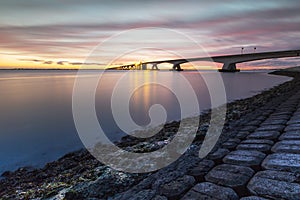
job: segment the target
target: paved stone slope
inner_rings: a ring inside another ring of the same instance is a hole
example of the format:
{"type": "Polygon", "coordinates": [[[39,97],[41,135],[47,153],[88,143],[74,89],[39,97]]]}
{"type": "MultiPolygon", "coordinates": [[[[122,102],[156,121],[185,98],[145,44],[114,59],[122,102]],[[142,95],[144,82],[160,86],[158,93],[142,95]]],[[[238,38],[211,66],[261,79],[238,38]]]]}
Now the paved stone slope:
{"type": "Polygon", "coordinates": [[[197,154],[199,149],[196,147],[202,144],[197,142],[188,152],[172,165],[153,174],[129,190],[110,198],[116,200],[138,199],[153,200],[176,199],[190,200],[197,199],[217,199],[221,200],[232,199],[254,200],[271,199],[286,199],[293,200],[300,199],[300,89],[298,84],[289,95],[283,94],[272,100],[263,106],[254,110],[233,124],[229,129],[224,132],[220,143],[214,151],[204,159],[198,158],[197,154]]]}

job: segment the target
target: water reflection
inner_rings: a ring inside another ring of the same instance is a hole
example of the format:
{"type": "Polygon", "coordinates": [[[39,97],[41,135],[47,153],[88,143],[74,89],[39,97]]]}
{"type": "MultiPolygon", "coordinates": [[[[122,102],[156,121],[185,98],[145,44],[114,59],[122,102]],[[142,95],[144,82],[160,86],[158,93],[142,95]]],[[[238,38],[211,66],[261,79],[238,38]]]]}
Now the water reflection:
{"type": "MultiPolygon", "coordinates": [[[[66,153],[83,147],[75,128],[72,113],[72,94],[73,86],[76,75],[75,71],[36,71],[4,71],[0,73],[0,95],[1,99],[0,110],[0,173],[9,169],[13,170],[21,166],[29,165],[40,166],[47,162],[54,160],[66,153]]],[[[172,92],[166,88],[158,85],[145,85],[134,92],[130,100],[129,108],[131,116],[136,123],[140,125],[147,125],[150,119],[148,113],[150,107],[155,104],[161,104],[167,112],[167,121],[180,119],[180,113],[179,104],[176,98],[172,92]]],[[[263,90],[288,80],[289,78],[278,76],[273,76],[258,72],[250,73],[223,74],[228,100],[230,101],[251,96],[263,90]]],[[[124,134],[115,124],[111,111],[111,103],[110,98],[112,94],[114,86],[117,82],[125,73],[121,71],[111,71],[104,74],[99,83],[95,97],[96,105],[96,110],[99,122],[104,130],[112,140],[117,140],[124,134]]],[[[135,87],[141,80],[157,82],[159,80],[163,80],[174,88],[178,87],[184,96],[187,91],[178,81],[178,72],[158,71],[133,71],[128,73],[130,78],[128,82],[130,87],[135,87]]],[[[185,76],[191,84],[197,96],[201,111],[210,107],[210,101],[207,89],[201,77],[198,73],[192,72],[182,72],[181,74],[185,76]]],[[[214,78],[214,73],[210,72],[203,72],[202,75],[212,79],[214,78]]],[[[81,78],[87,78],[91,77],[93,73],[86,73],[81,78]]],[[[121,98],[117,101],[122,105],[124,99],[121,98]]]]}

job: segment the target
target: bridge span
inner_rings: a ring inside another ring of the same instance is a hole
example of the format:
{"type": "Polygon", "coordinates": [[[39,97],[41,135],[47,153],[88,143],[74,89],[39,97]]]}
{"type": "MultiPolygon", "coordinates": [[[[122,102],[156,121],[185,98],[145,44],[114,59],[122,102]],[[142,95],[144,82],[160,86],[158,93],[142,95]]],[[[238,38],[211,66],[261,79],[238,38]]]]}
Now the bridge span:
{"type": "Polygon", "coordinates": [[[109,68],[107,69],[126,70],[134,69],[139,70],[146,70],[148,65],[152,65],[152,69],[158,69],[158,64],[165,63],[169,63],[173,65],[172,70],[178,71],[182,71],[182,69],[180,65],[185,63],[199,61],[208,61],[220,63],[223,63],[223,68],[218,70],[221,72],[235,72],[240,71],[240,70],[236,68],[236,63],[240,63],[258,60],[270,59],[274,58],[295,57],[299,56],[300,54],[300,50],[290,50],[286,51],[275,51],[271,52],[251,53],[247,54],[225,55],[221,56],[203,57],[183,59],[162,60],[154,61],[142,62],[138,64],[132,64],[109,68]]]}

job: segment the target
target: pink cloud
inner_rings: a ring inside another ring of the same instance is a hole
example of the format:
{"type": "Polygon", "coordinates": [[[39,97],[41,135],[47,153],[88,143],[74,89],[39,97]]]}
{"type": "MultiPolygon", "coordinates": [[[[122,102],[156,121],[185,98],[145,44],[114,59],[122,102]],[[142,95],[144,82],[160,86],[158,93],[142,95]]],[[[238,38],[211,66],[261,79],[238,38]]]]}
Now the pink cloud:
{"type": "MultiPolygon", "coordinates": [[[[0,48],[4,51],[13,51],[17,54],[30,55],[44,58],[69,60],[76,59],[82,62],[91,49],[92,49],[101,41],[113,34],[126,29],[145,27],[162,27],[176,29],[188,33],[197,40],[198,39],[211,55],[217,55],[238,53],[241,46],[246,46],[246,50],[252,51],[253,46],[256,46],[258,51],[266,51],[296,49],[300,49],[300,40],[299,36],[300,28],[299,7],[283,7],[274,9],[252,11],[238,14],[233,13],[217,14],[209,19],[198,17],[191,19],[182,18],[181,20],[168,18],[151,20],[139,20],[123,23],[76,24],[54,25],[26,26],[22,27],[18,26],[5,26],[0,27],[0,48]]],[[[190,51],[191,57],[196,57],[191,49],[182,46],[172,47],[177,51],[190,51]]],[[[64,64],[57,60],[57,64],[64,64]]]]}

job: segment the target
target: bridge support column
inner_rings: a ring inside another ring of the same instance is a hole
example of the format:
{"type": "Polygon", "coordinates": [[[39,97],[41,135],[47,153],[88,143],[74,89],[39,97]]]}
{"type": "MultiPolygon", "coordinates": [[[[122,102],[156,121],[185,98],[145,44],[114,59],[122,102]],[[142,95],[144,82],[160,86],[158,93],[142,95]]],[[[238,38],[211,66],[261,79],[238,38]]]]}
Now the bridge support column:
{"type": "Polygon", "coordinates": [[[142,70],[147,70],[147,64],[144,64],[143,62],[142,66],[142,70]]]}
{"type": "Polygon", "coordinates": [[[222,69],[217,70],[220,72],[239,72],[240,70],[236,68],[236,63],[224,63],[223,67],[222,68],[222,69]]]}
{"type": "Polygon", "coordinates": [[[158,63],[154,63],[152,66],[152,70],[159,70],[157,64],[158,63]]]}
{"type": "Polygon", "coordinates": [[[131,70],[135,69],[135,65],[128,66],[130,67],[130,71],[131,70]]]}
{"type": "Polygon", "coordinates": [[[183,71],[180,66],[180,64],[173,64],[173,66],[172,70],[177,71],[183,71]]]}

